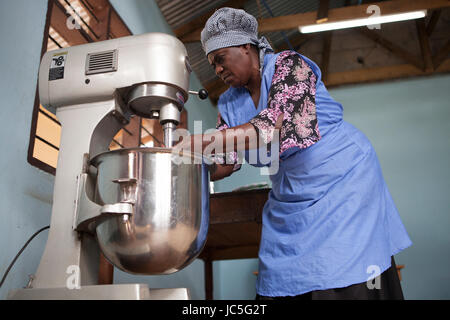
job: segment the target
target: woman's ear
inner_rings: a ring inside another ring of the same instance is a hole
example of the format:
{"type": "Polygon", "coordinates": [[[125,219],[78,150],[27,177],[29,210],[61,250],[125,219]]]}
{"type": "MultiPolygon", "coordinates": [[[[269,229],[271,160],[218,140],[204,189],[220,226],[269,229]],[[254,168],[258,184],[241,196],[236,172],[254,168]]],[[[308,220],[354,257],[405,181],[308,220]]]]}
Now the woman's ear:
{"type": "Polygon", "coordinates": [[[249,54],[251,49],[251,45],[250,44],[247,44],[240,46],[244,49],[244,53],[248,55],[249,54]]]}

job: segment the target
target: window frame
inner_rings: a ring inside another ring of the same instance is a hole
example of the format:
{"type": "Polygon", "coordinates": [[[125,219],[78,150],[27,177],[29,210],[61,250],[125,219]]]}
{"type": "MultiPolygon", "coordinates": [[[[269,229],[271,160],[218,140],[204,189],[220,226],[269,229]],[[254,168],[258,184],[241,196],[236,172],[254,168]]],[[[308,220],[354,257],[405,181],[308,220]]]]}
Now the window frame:
{"type": "MultiPolygon", "coordinates": [[[[36,167],[44,171],[54,175],[56,174],[56,169],[48,164],[38,159],[33,156],[34,152],[35,143],[36,137],[37,127],[40,105],[39,88],[37,82],[36,87],[34,105],[32,115],[29,141],[28,150],[27,160],[31,165],[36,167]]],[[[54,3],[52,2],[55,0],[47,0],[47,10],[46,19],[43,36],[40,59],[42,59],[43,56],[47,51],[48,40],[50,27],[51,17],[52,12],[54,3]]]]}

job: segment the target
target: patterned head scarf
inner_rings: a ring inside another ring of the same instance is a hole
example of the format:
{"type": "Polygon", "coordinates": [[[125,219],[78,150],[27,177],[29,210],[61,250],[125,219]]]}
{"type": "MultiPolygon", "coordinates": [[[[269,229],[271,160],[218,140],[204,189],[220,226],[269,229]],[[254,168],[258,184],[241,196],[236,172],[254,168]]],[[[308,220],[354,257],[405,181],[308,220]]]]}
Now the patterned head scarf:
{"type": "Polygon", "coordinates": [[[244,10],[225,7],[215,11],[213,15],[207,21],[204,28],[201,33],[201,41],[203,49],[207,55],[211,52],[222,48],[242,45],[250,43],[257,46],[259,50],[260,66],[261,71],[264,63],[264,55],[268,52],[273,52],[272,48],[264,36],[258,39],[258,24],[256,18],[244,11],[244,10]]]}

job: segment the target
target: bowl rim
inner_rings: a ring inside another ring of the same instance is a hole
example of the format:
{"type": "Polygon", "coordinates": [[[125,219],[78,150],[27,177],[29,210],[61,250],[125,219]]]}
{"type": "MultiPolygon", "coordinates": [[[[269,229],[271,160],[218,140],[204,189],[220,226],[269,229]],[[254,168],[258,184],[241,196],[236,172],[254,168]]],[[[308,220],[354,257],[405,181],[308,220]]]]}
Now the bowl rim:
{"type": "MultiPolygon", "coordinates": [[[[107,157],[113,156],[117,154],[125,154],[136,153],[134,154],[143,153],[161,153],[176,154],[173,148],[161,147],[135,147],[131,148],[124,148],[103,152],[96,155],[88,162],[95,167],[96,167],[107,157]]],[[[206,157],[201,154],[191,151],[192,152],[183,151],[179,153],[186,157],[193,157],[203,161],[197,164],[203,164],[206,157]]]]}

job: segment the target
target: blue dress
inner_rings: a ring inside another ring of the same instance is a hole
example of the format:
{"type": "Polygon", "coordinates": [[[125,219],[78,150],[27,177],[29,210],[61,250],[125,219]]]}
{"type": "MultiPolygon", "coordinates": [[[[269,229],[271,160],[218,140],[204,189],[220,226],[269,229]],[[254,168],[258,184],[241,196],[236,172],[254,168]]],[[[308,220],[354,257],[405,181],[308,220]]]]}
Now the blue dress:
{"type": "MultiPolygon", "coordinates": [[[[272,188],[262,214],[263,221],[259,255],[259,272],[257,282],[257,294],[264,296],[293,296],[316,290],[322,290],[345,287],[372,279],[390,267],[392,256],[411,245],[411,241],[402,223],[384,180],[377,156],[371,144],[362,132],[343,120],[343,107],[333,100],[321,80],[321,71],[314,62],[299,54],[285,51],[277,54],[267,54],[264,59],[259,103],[256,108],[246,88],[229,88],[218,100],[219,118],[223,124],[219,129],[235,126],[250,122],[260,134],[264,135],[264,127],[259,125],[275,114],[271,108],[285,114],[282,126],[292,128],[281,133],[278,170],[270,175],[272,188]],[[274,97],[282,101],[282,94],[292,90],[287,86],[283,87],[283,79],[291,70],[300,84],[297,90],[299,99],[287,100],[277,106],[274,97]],[[293,55],[300,61],[300,68],[291,62],[293,55]],[[312,101],[311,112],[306,112],[306,105],[312,101]],[[305,77],[305,70],[309,70],[311,78],[305,77]],[[300,109],[292,109],[297,100],[300,109]]],[[[270,130],[265,132],[265,142],[272,142],[267,135],[270,130]]],[[[253,164],[261,167],[261,162],[253,164]]]]}

